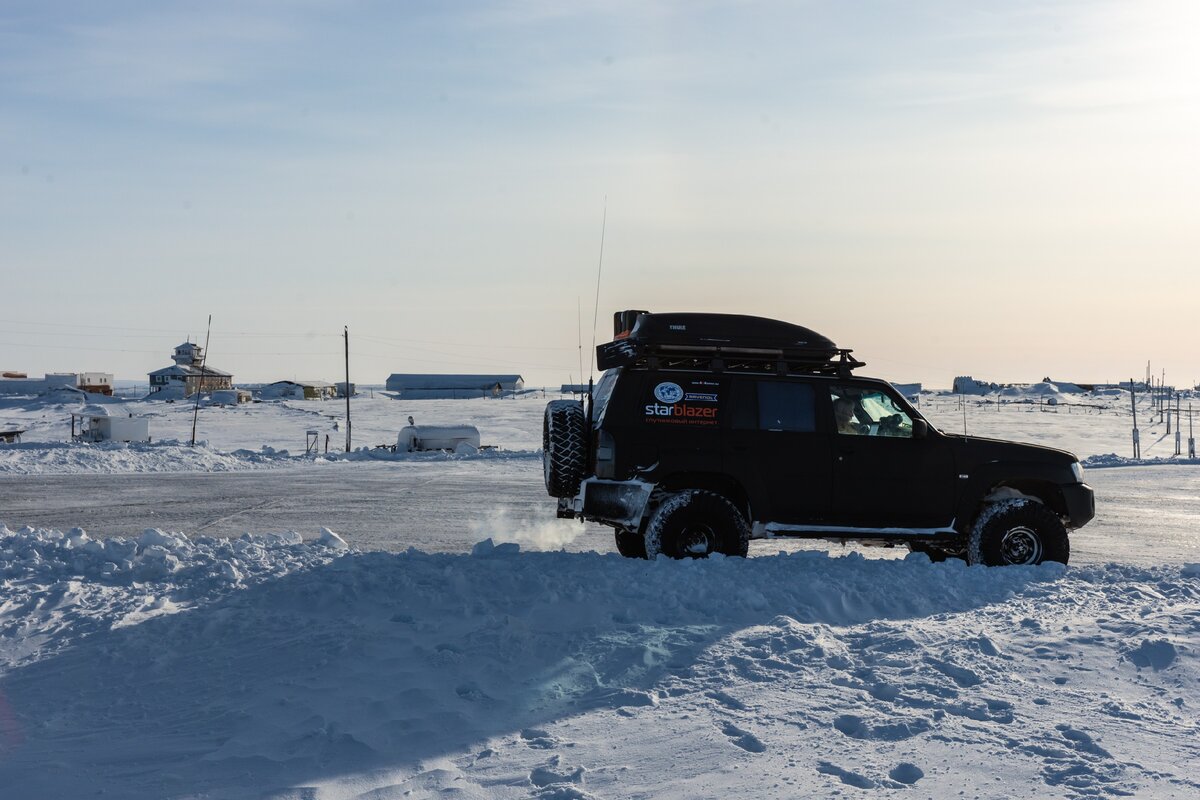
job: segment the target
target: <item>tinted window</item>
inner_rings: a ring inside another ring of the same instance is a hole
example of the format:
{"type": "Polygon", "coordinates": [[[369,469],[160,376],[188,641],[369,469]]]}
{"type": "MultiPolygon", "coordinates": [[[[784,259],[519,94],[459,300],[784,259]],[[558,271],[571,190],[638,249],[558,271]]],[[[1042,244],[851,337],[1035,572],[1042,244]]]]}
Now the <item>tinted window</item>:
{"type": "Polygon", "coordinates": [[[593,390],[593,404],[592,411],[593,421],[598,424],[602,421],[620,370],[616,369],[611,369],[604,372],[593,390]]]}
{"type": "Polygon", "coordinates": [[[766,430],[776,430],[802,432],[811,432],[815,430],[814,393],[813,387],[806,383],[762,381],[758,383],[758,400],[759,428],[766,430]]]}
{"type": "Polygon", "coordinates": [[[731,428],[743,430],[758,429],[758,410],[757,403],[756,382],[752,380],[734,380],[732,386],[733,410],[731,428]]]}

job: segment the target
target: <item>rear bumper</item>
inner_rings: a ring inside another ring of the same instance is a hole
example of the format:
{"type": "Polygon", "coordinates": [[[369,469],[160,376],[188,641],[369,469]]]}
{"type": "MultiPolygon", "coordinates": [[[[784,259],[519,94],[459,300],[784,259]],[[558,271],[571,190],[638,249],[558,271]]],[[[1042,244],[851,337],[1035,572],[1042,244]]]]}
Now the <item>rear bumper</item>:
{"type": "Polygon", "coordinates": [[[636,530],[641,523],[653,486],[640,481],[613,481],[591,478],[583,481],[577,497],[560,499],[557,514],[558,518],[577,518],[614,525],[636,530]]]}
{"type": "Polygon", "coordinates": [[[1066,504],[1068,519],[1065,526],[1072,529],[1081,527],[1093,519],[1095,515],[1095,504],[1094,493],[1091,487],[1083,483],[1066,485],[1062,487],[1062,493],[1066,504]]]}

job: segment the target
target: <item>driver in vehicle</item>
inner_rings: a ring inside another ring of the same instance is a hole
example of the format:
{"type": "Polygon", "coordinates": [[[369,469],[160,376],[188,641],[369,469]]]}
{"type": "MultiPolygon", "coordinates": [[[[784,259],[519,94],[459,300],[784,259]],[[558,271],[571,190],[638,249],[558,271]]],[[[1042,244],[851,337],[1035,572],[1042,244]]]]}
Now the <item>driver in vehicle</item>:
{"type": "Polygon", "coordinates": [[[853,399],[849,397],[842,397],[834,400],[833,404],[836,424],[839,433],[855,435],[863,434],[863,426],[855,420],[855,404],[853,399]]]}

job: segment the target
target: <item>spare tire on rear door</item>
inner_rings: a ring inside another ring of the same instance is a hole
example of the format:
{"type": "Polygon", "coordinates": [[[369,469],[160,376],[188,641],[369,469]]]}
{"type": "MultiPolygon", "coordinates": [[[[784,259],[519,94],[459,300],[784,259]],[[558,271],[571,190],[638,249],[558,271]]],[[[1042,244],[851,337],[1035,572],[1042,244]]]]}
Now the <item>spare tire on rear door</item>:
{"type": "Polygon", "coordinates": [[[586,442],[586,430],[584,410],[580,402],[568,400],[556,400],[548,403],[544,415],[543,438],[543,462],[546,487],[550,496],[559,498],[575,496],[578,492],[585,470],[586,442]]]}

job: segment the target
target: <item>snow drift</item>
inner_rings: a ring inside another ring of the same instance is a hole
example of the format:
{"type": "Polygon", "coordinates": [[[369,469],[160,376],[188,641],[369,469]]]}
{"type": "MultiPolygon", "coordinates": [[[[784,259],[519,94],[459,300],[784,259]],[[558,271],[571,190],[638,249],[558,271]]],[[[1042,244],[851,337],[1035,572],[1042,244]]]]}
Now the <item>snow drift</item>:
{"type": "Polygon", "coordinates": [[[196,540],[152,529],[135,539],[91,540],[84,531],[0,530],[0,632],[0,782],[13,797],[118,796],[125,798],[460,797],[788,797],[916,786],[923,796],[948,797],[993,786],[1005,796],[1188,796],[1200,791],[1196,711],[1200,568],[1061,567],[986,569],[914,556],[898,561],[809,552],[700,562],[638,561],[591,553],[527,553],[514,544],[483,542],[469,555],[356,552],[330,533],[311,543],[289,533],[196,540]]]}

